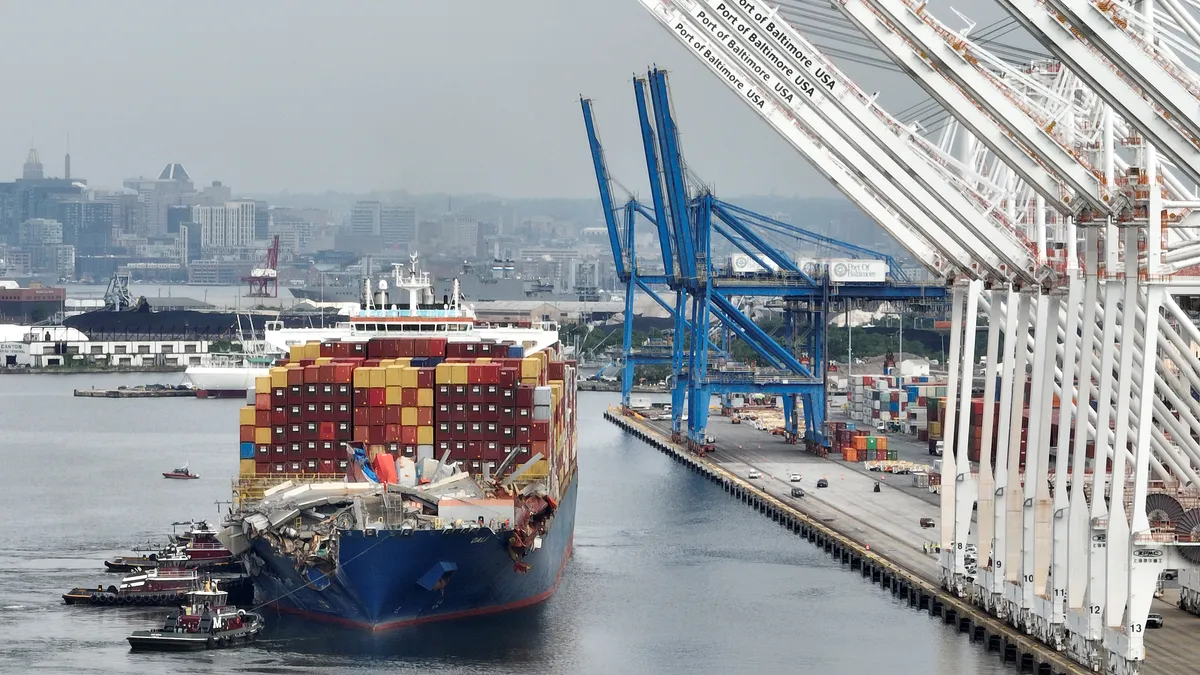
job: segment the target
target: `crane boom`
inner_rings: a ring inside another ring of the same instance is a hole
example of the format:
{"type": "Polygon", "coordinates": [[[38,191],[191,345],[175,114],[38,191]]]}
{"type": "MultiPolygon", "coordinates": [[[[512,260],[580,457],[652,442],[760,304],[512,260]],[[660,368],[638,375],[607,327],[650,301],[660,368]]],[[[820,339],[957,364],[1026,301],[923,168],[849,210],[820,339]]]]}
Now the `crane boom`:
{"type": "Polygon", "coordinates": [[[811,164],[872,218],[900,244],[933,273],[944,276],[959,273],[972,277],[982,276],[985,266],[956,241],[948,236],[943,227],[930,218],[889,182],[885,176],[819,118],[806,119],[770,102],[767,94],[751,82],[735,63],[719,57],[692,25],[691,18],[664,0],[638,0],[672,34],[701,58],[702,62],[794,147],[809,160],[811,164]],[[709,51],[709,58],[697,51],[694,43],[709,51]]]}
{"type": "Polygon", "coordinates": [[[1163,107],[1161,98],[1153,99],[1147,97],[1093,46],[1084,40],[1078,29],[1058,19],[1056,11],[1046,5],[1046,0],[996,0],[999,4],[1037,39],[1161,152],[1165,154],[1194,182],[1200,183],[1200,141],[1168,119],[1169,112],[1163,107]]]}
{"type": "Polygon", "coordinates": [[[880,110],[866,94],[840,72],[830,62],[772,10],[749,0],[727,3],[710,0],[699,0],[689,10],[678,4],[700,34],[712,40],[714,48],[745,65],[757,83],[762,83],[773,101],[800,115],[811,111],[854,146],[912,200],[951,237],[989,266],[993,277],[1038,282],[1043,276],[1033,252],[1015,237],[1014,232],[991,221],[930,165],[923,153],[916,152],[905,139],[909,131],[880,110]]]}
{"type": "Polygon", "coordinates": [[[971,44],[939,25],[923,10],[918,14],[906,0],[903,7],[894,2],[875,0],[838,0],[842,12],[889,57],[908,72],[924,89],[1030,186],[1045,198],[1048,204],[1065,215],[1074,215],[1082,205],[1063,189],[1064,183],[1081,199],[1103,212],[1116,210],[1124,200],[1116,198],[1098,170],[1086,166],[1076,151],[1066,147],[1033,118],[1028,109],[1018,104],[978,68],[978,60],[971,57],[971,44]]]}

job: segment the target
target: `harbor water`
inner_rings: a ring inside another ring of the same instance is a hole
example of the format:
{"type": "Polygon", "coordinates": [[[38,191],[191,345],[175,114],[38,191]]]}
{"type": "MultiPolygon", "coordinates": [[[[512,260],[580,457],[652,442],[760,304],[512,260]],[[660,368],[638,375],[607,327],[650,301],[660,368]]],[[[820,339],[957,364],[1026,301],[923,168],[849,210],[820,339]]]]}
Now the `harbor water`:
{"type": "Polygon", "coordinates": [[[614,394],[580,393],[580,486],[574,554],[555,596],[542,606],[514,613],[372,635],[283,619],[268,611],[267,639],[243,649],[191,654],[131,654],[124,639],[132,631],[161,623],[163,608],[95,608],[63,605],[60,594],[71,587],[115,583],[119,576],[103,572],[102,560],[170,532],[172,521],[221,517],[237,465],[237,400],[73,398],[72,389],[180,381],[179,374],[157,375],[0,375],[0,605],[0,673],[95,673],[338,672],[537,674],[582,673],[791,673],[916,675],[1014,672],[928,614],[911,609],[704,480],[602,420],[603,409],[618,399],[614,394]],[[160,474],[187,462],[200,480],[165,481],[160,474]]]}

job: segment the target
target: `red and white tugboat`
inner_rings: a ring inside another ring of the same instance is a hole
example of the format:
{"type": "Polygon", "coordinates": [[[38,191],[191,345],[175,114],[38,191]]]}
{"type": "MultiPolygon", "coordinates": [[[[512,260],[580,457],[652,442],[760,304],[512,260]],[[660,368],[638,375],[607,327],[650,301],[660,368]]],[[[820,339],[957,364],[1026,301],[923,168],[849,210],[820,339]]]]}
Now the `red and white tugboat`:
{"type": "Polygon", "coordinates": [[[227,605],[227,593],[218,589],[215,582],[206,581],[201,590],[193,590],[187,594],[187,603],[180,612],[170,614],[161,629],[137,631],[127,637],[133,651],[192,651],[234,647],[252,642],[261,635],[265,622],[260,614],[239,609],[235,606],[227,605]]]}

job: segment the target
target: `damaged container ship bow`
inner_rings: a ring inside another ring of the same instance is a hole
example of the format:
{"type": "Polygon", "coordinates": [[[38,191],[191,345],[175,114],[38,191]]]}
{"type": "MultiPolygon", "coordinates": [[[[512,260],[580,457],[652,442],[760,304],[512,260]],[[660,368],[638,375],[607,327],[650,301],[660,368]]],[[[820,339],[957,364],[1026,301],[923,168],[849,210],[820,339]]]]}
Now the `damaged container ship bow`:
{"type": "Polygon", "coordinates": [[[281,329],[266,337],[289,350],[289,359],[255,382],[255,405],[241,409],[241,472],[234,489],[236,507],[221,529],[220,540],[243,560],[254,581],[257,602],[306,617],[375,630],[517,609],[543,601],[553,594],[572,550],[576,492],[576,364],[563,358],[556,325],[549,323],[483,324],[456,298],[433,299],[427,275],[417,271],[415,257],[407,274],[395,271],[395,289],[408,291],[408,304],[389,304],[382,291],[320,341],[305,329],[281,329]]]}

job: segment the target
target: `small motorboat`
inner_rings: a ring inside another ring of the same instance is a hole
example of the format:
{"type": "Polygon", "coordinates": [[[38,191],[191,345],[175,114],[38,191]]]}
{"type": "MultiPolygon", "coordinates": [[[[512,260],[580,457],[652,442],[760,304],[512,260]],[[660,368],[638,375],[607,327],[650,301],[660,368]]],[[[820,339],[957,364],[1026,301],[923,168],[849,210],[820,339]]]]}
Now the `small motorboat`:
{"type": "Polygon", "coordinates": [[[185,465],[170,472],[163,472],[162,474],[164,478],[173,479],[198,479],[199,475],[194,473],[189,470],[188,465],[185,465]]]}
{"type": "Polygon", "coordinates": [[[215,582],[207,580],[201,590],[193,590],[187,594],[187,603],[180,612],[170,614],[161,629],[136,631],[127,638],[133,651],[187,651],[225,648],[243,645],[255,641],[261,634],[266,622],[260,614],[243,610],[227,605],[227,593],[218,589],[215,582]]]}

